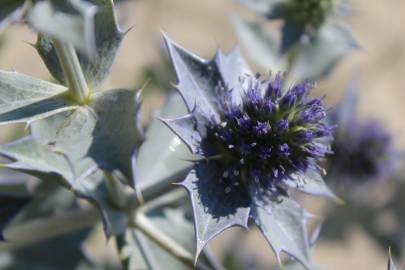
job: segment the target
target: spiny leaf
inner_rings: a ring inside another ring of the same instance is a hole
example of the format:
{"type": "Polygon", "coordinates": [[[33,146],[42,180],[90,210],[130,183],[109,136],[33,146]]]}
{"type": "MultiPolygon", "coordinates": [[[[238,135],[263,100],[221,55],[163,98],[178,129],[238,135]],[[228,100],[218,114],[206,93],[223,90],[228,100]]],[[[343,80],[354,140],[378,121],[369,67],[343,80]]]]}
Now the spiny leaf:
{"type": "Polygon", "coordinates": [[[9,168],[23,171],[24,172],[34,172],[44,174],[52,174],[73,181],[73,173],[66,158],[62,155],[57,153],[49,146],[39,144],[29,136],[14,142],[6,144],[0,146],[0,151],[1,155],[11,160],[12,162],[3,165],[9,168]]]}
{"type": "Polygon", "coordinates": [[[276,254],[279,262],[281,262],[280,255],[281,252],[285,252],[296,259],[308,269],[310,269],[311,262],[309,256],[309,249],[305,221],[304,211],[301,206],[294,201],[286,197],[280,198],[280,201],[273,201],[271,200],[264,202],[259,198],[257,196],[252,208],[252,217],[254,218],[255,222],[266,238],[276,254]]]}
{"type": "Polygon", "coordinates": [[[337,197],[330,189],[325,182],[322,176],[317,172],[311,170],[307,170],[306,174],[294,174],[290,176],[290,178],[285,181],[288,186],[301,192],[311,195],[323,197],[328,198],[334,200],[338,202],[342,202],[340,198],[337,197]]]}
{"type": "Polygon", "coordinates": [[[179,118],[171,119],[160,119],[181,139],[182,139],[185,144],[189,147],[190,151],[194,153],[197,152],[198,146],[202,140],[200,135],[195,131],[194,114],[188,114],[179,118]]]}
{"type": "Polygon", "coordinates": [[[219,118],[218,109],[215,105],[215,101],[213,97],[217,95],[217,88],[222,86],[235,91],[232,91],[233,98],[240,101],[242,88],[240,81],[240,75],[251,74],[250,69],[244,59],[241,57],[240,50],[236,48],[228,54],[220,52],[211,60],[207,61],[187,51],[167,37],[167,36],[163,36],[169,52],[172,62],[176,71],[178,81],[177,88],[184,99],[189,111],[195,110],[197,118],[200,113],[211,116],[215,119],[219,118]],[[189,89],[194,89],[194,91],[189,91],[189,89]]]}
{"type": "Polygon", "coordinates": [[[236,226],[247,228],[250,209],[250,200],[244,188],[235,188],[232,192],[227,194],[224,190],[225,186],[220,184],[218,180],[219,179],[218,170],[214,165],[209,165],[202,160],[196,167],[192,169],[187,177],[181,184],[188,191],[193,210],[194,221],[194,225],[196,236],[197,247],[196,252],[196,258],[210,240],[228,228],[236,226]]]}
{"type": "Polygon", "coordinates": [[[111,205],[107,192],[103,170],[110,171],[121,171],[127,179],[132,179],[131,157],[133,150],[140,144],[141,138],[137,128],[136,115],[138,111],[135,91],[122,89],[96,93],[90,106],[83,106],[69,113],[59,114],[32,124],[31,135],[19,141],[9,144],[0,146],[0,154],[10,158],[13,162],[3,165],[43,178],[62,181],[64,185],[74,190],[78,196],[84,197],[97,205],[101,210],[108,235],[119,233],[124,229],[127,221],[126,214],[111,205]]]}
{"type": "MultiPolygon", "coordinates": [[[[79,59],[87,81],[94,90],[98,90],[97,87],[108,75],[124,35],[119,28],[115,14],[113,2],[110,0],[96,0],[91,2],[97,6],[97,12],[94,18],[94,28],[91,33],[94,33],[94,53],[96,56],[89,59],[88,55],[79,52],[79,59]]],[[[38,52],[48,68],[48,69],[55,79],[64,84],[64,78],[62,70],[51,40],[47,35],[39,35],[36,46],[38,52]]]]}
{"type": "Polygon", "coordinates": [[[76,106],[73,102],[69,101],[67,94],[67,88],[62,86],[47,82],[14,72],[0,71],[0,124],[6,124],[24,122],[28,122],[44,118],[65,111],[74,109],[76,106]]]}
{"type": "Polygon", "coordinates": [[[239,47],[235,47],[233,50],[226,54],[219,51],[216,56],[215,61],[218,68],[227,87],[232,90],[232,97],[235,104],[242,104],[242,94],[244,90],[240,81],[242,75],[253,74],[250,68],[241,54],[239,47]]]}
{"type": "Polygon", "coordinates": [[[390,252],[388,262],[388,266],[387,270],[395,270],[397,269],[392,259],[391,254],[390,252]]]}
{"type": "Polygon", "coordinates": [[[187,106],[190,111],[194,109],[201,110],[202,114],[207,115],[215,119],[219,119],[218,109],[213,105],[215,100],[211,97],[215,95],[215,90],[222,81],[222,79],[217,66],[214,61],[208,62],[188,52],[172,41],[167,37],[164,38],[171,57],[178,79],[177,89],[179,90],[184,99],[187,106]],[[194,89],[194,91],[189,91],[189,89],[194,89]]]}

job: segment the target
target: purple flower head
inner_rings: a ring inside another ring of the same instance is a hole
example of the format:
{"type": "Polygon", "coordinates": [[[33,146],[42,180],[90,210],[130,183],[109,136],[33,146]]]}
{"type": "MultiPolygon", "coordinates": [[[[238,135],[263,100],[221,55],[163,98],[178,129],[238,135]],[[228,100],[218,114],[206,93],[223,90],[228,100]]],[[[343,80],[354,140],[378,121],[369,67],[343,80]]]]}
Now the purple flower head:
{"type": "MultiPolygon", "coordinates": [[[[225,157],[220,162],[222,167],[226,168],[238,164],[245,173],[240,175],[240,182],[246,184],[251,181],[250,177],[252,168],[260,169],[262,179],[258,183],[263,183],[267,186],[279,186],[281,180],[297,172],[298,167],[302,174],[309,168],[315,168],[318,160],[323,158],[329,150],[329,142],[330,133],[325,131],[329,128],[324,123],[326,112],[320,99],[312,99],[309,95],[311,84],[306,83],[296,85],[285,91],[280,88],[283,84],[279,74],[274,80],[260,81],[260,77],[246,77],[248,86],[242,99],[242,105],[235,105],[220,112],[220,124],[207,118],[207,133],[205,137],[205,145],[210,145],[210,150],[215,149],[216,154],[225,157]],[[228,129],[230,133],[235,135],[225,144],[216,134],[224,128],[228,129]],[[268,104],[271,104],[271,110],[268,109],[268,104]],[[266,93],[263,97],[260,93],[266,93]]],[[[220,102],[225,105],[231,102],[220,102]]],[[[228,96],[220,95],[220,99],[228,96]]],[[[204,154],[204,149],[200,150],[204,154]]]]}
{"type": "MultiPolygon", "coordinates": [[[[332,181],[335,186],[339,188],[339,183],[354,184],[361,184],[377,182],[377,180],[386,180],[394,173],[397,166],[397,161],[400,156],[394,149],[391,136],[381,123],[375,120],[362,120],[357,118],[357,106],[359,98],[357,82],[355,80],[349,87],[343,100],[333,112],[329,116],[329,122],[337,128],[333,128],[334,141],[332,145],[332,154],[328,156],[328,179],[332,181]]],[[[325,127],[320,126],[317,130],[318,134],[328,132],[328,128],[324,132],[325,127]]]]}
{"type": "Polygon", "coordinates": [[[373,121],[362,123],[357,120],[352,120],[346,127],[336,129],[335,140],[332,145],[332,155],[328,158],[330,177],[338,181],[342,180],[354,183],[361,183],[370,182],[378,180],[384,180],[392,174],[395,166],[393,167],[395,155],[393,149],[391,136],[387,132],[380,124],[379,122],[373,121]]]}

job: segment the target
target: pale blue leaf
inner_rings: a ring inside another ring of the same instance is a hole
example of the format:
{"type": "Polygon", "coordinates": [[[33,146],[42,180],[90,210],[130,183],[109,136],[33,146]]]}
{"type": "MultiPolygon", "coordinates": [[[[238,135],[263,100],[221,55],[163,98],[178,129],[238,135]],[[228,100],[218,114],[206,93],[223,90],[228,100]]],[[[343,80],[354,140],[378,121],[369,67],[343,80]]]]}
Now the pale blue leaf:
{"type": "Polygon", "coordinates": [[[232,90],[232,96],[234,104],[242,104],[242,95],[244,91],[243,86],[241,82],[241,76],[248,75],[252,75],[252,72],[242,55],[239,47],[235,47],[230,53],[226,54],[219,51],[215,58],[216,63],[219,69],[227,88],[232,90]]]}
{"type": "Polygon", "coordinates": [[[215,103],[217,92],[216,93],[217,88],[224,85],[220,72],[215,62],[216,61],[207,61],[187,51],[171,40],[168,37],[164,36],[167,47],[174,67],[176,71],[178,81],[177,88],[180,92],[190,112],[196,107],[196,115],[202,114],[209,118],[211,117],[214,119],[218,120],[219,118],[218,108],[214,105],[215,103]]]}
{"type": "Polygon", "coordinates": [[[0,146],[0,153],[12,160],[4,166],[44,178],[60,181],[66,186],[72,189],[78,196],[83,197],[96,204],[101,211],[107,235],[121,233],[125,228],[127,221],[127,216],[125,212],[118,209],[110,203],[110,199],[104,183],[105,179],[102,170],[111,171],[118,170],[126,176],[126,181],[132,178],[131,156],[135,148],[139,146],[141,140],[136,121],[137,110],[136,91],[120,89],[101,92],[94,95],[91,106],[82,106],[70,113],[59,115],[33,123],[31,129],[32,135],[16,142],[0,146]],[[54,131],[44,130],[50,128],[54,131]]]}
{"type": "Polygon", "coordinates": [[[212,163],[202,161],[192,169],[186,178],[181,184],[188,192],[192,204],[197,247],[196,252],[196,259],[200,253],[208,242],[220,233],[229,228],[236,226],[247,228],[250,209],[250,202],[249,195],[243,186],[234,187],[231,192],[227,192],[225,185],[219,182],[220,177],[218,168],[212,163]]]}
{"type": "Polygon", "coordinates": [[[65,111],[71,110],[77,107],[73,102],[68,99],[66,87],[47,82],[14,72],[0,71],[0,124],[4,124],[24,122],[29,122],[44,118],[65,111]]]}
{"type": "MultiPolygon", "coordinates": [[[[144,190],[148,187],[169,181],[174,182],[184,179],[192,165],[192,163],[186,160],[190,157],[189,151],[179,138],[174,134],[158,119],[154,119],[150,124],[145,135],[145,140],[138,151],[135,172],[137,181],[136,185],[144,190]]],[[[178,94],[170,96],[159,117],[170,118],[174,118],[185,114],[187,111],[181,98],[178,94]]]]}
{"type": "MultiPolygon", "coordinates": [[[[109,73],[119,47],[124,36],[124,34],[119,28],[112,1],[95,0],[91,2],[97,6],[97,12],[94,18],[94,28],[91,33],[94,33],[94,47],[96,56],[90,59],[89,59],[88,55],[79,54],[79,59],[86,79],[90,86],[95,88],[107,77],[109,73]]],[[[55,79],[63,83],[64,79],[63,73],[61,67],[51,40],[47,36],[39,35],[36,45],[37,50],[48,68],[48,69],[55,79]]]]}
{"type": "Polygon", "coordinates": [[[318,196],[328,198],[334,200],[338,202],[342,202],[341,199],[336,196],[330,189],[325,182],[322,176],[317,172],[312,170],[308,170],[304,173],[300,173],[292,174],[289,179],[285,179],[285,184],[289,187],[310,195],[318,196]]]}
{"type": "Polygon", "coordinates": [[[202,140],[200,135],[197,130],[197,126],[195,122],[195,117],[193,113],[191,113],[184,116],[178,118],[172,119],[165,119],[161,118],[161,121],[167,125],[171,130],[174,133],[186,144],[192,153],[197,153],[200,144],[202,140]]]}
{"type": "Polygon", "coordinates": [[[354,50],[359,48],[359,47],[350,30],[345,24],[335,22],[337,23],[328,23],[318,30],[317,34],[309,39],[308,42],[302,44],[300,51],[293,64],[291,73],[294,78],[300,80],[316,80],[324,77],[328,75],[343,57],[354,50]]]}
{"type": "Polygon", "coordinates": [[[278,43],[269,33],[265,32],[260,24],[256,23],[251,23],[246,21],[242,18],[237,15],[233,16],[233,21],[236,28],[239,39],[244,46],[251,59],[266,70],[271,70],[275,72],[280,71],[284,71],[286,66],[286,60],[282,58],[279,53],[279,47],[278,43]]]}
{"type": "MultiPolygon", "coordinates": [[[[5,167],[18,170],[24,172],[34,172],[42,174],[50,174],[64,178],[73,183],[74,178],[72,169],[68,161],[64,156],[53,151],[52,147],[46,145],[38,144],[32,137],[28,136],[17,141],[6,144],[0,145],[0,154],[10,160],[11,162],[2,165],[5,167]]],[[[37,177],[37,174],[33,175],[37,177]]]]}
{"type": "Polygon", "coordinates": [[[305,214],[303,208],[296,202],[286,197],[283,197],[276,201],[268,200],[263,201],[263,199],[256,196],[255,201],[252,206],[252,216],[256,224],[262,232],[275,253],[279,262],[281,263],[280,253],[284,252],[293,257],[309,269],[311,264],[309,254],[309,246],[305,222],[306,220],[305,214]]]}
{"type": "Polygon", "coordinates": [[[389,254],[388,265],[388,266],[387,270],[395,270],[397,269],[392,259],[391,254],[389,254]]]}

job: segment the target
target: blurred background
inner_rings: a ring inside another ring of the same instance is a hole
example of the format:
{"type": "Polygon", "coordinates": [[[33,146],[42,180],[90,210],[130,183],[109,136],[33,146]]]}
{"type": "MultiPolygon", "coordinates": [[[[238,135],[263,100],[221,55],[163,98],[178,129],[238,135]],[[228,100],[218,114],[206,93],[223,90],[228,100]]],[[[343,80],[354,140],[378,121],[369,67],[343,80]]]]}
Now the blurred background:
{"type": "MultiPolygon", "coordinates": [[[[163,47],[160,31],[164,31],[174,40],[184,47],[205,58],[211,58],[217,49],[228,51],[239,42],[230,18],[233,13],[243,13],[249,15],[247,11],[230,0],[134,0],[120,4],[118,8],[122,29],[130,29],[122,45],[110,76],[103,88],[118,88],[122,87],[139,88],[146,83],[146,99],[143,110],[150,116],[164,101],[167,90],[172,88],[169,82],[175,83],[175,79],[163,47]]],[[[405,53],[404,18],[405,2],[400,0],[350,0],[352,15],[346,18],[362,49],[354,52],[340,63],[331,75],[317,84],[316,94],[325,95],[328,105],[333,109],[341,101],[349,84],[356,75],[359,81],[359,114],[361,119],[376,119],[382,122],[392,135],[395,148],[399,151],[405,148],[405,107],[403,103],[405,99],[405,53]]],[[[401,175],[396,174],[393,181],[388,181],[381,185],[372,187],[372,191],[362,190],[370,196],[367,201],[370,208],[396,198],[392,205],[398,209],[382,212],[378,220],[387,232],[393,232],[390,239],[383,238],[368,229],[368,218],[357,223],[356,216],[362,208],[355,208],[359,211],[348,215],[350,203],[335,210],[333,204],[316,199],[308,202],[308,209],[334,222],[330,226],[332,234],[325,227],[325,235],[321,232],[320,238],[313,251],[314,259],[323,269],[360,269],[375,270],[386,269],[388,246],[397,245],[395,252],[399,265],[405,265],[401,249],[405,240],[405,221],[402,225],[398,216],[405,216],[405,201],[401,201],[396,192],[405,190],[401,175]],[[341,232],[335,235],[335,231],[341,232]]],[[[261,235],[253,230],[247,234],[235,228],[220,236],[211,243],[211,247],[227,261],[229,269],[269,269],[274,263],[274,255],[261,235]]],[[[25,27],[14,25],[0,36],[0,69],[13,70],[36,77],[47,79],[51,78],[40,58],[30,44],[35,42],[36,34],[25,27]]],[[[16,133],[15,129],[3,126],[0,130],[1,142],[8,141],[16,133]]],[[[265,73],[269,72],[251,63],[255,70],[265,73]]],[[[98,243],[106,243],[102,238],[98,243]]]]}

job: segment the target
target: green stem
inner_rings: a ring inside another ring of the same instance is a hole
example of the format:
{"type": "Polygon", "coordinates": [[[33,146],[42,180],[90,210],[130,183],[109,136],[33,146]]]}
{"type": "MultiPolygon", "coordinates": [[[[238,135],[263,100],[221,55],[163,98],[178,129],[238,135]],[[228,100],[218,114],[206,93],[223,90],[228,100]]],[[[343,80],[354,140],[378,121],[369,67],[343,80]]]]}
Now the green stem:
{"type": "Polygon", "coordinates": [[[108,193],[109,198],[112,204],[116,207],[120,209],[126,209],[128,205],[128,201],[127,197],[131,195],[131,191],[127,191],[126,186],[123,185],[119,180],[115,179],[113,175],[110,172],[104,171],[104,174],[106,178],[106,181],[105,181],[108,193]]]}
{"type": "Polygon", "coordinates": [[[133,221],[133,225],[146,236],[160,246],[160,247],[168,252],[178,260],[191,268],[200,269],[202,270],[209,269],[207,266],[201,263],[196,263],[192,254],[181,246],[171,238],[156,228],[143,213],[137,213],[133,221]]]}
{"type": "Polygon", "coordinates": [[[61,65],[66,82],[73,97],[78,103],[82,104],[86,102],[90,95],[90,91],[85,78],[77,55],[74,46],[70,43],[63,43],[55,39],[53,43],[57,56],[61,65]]]}

